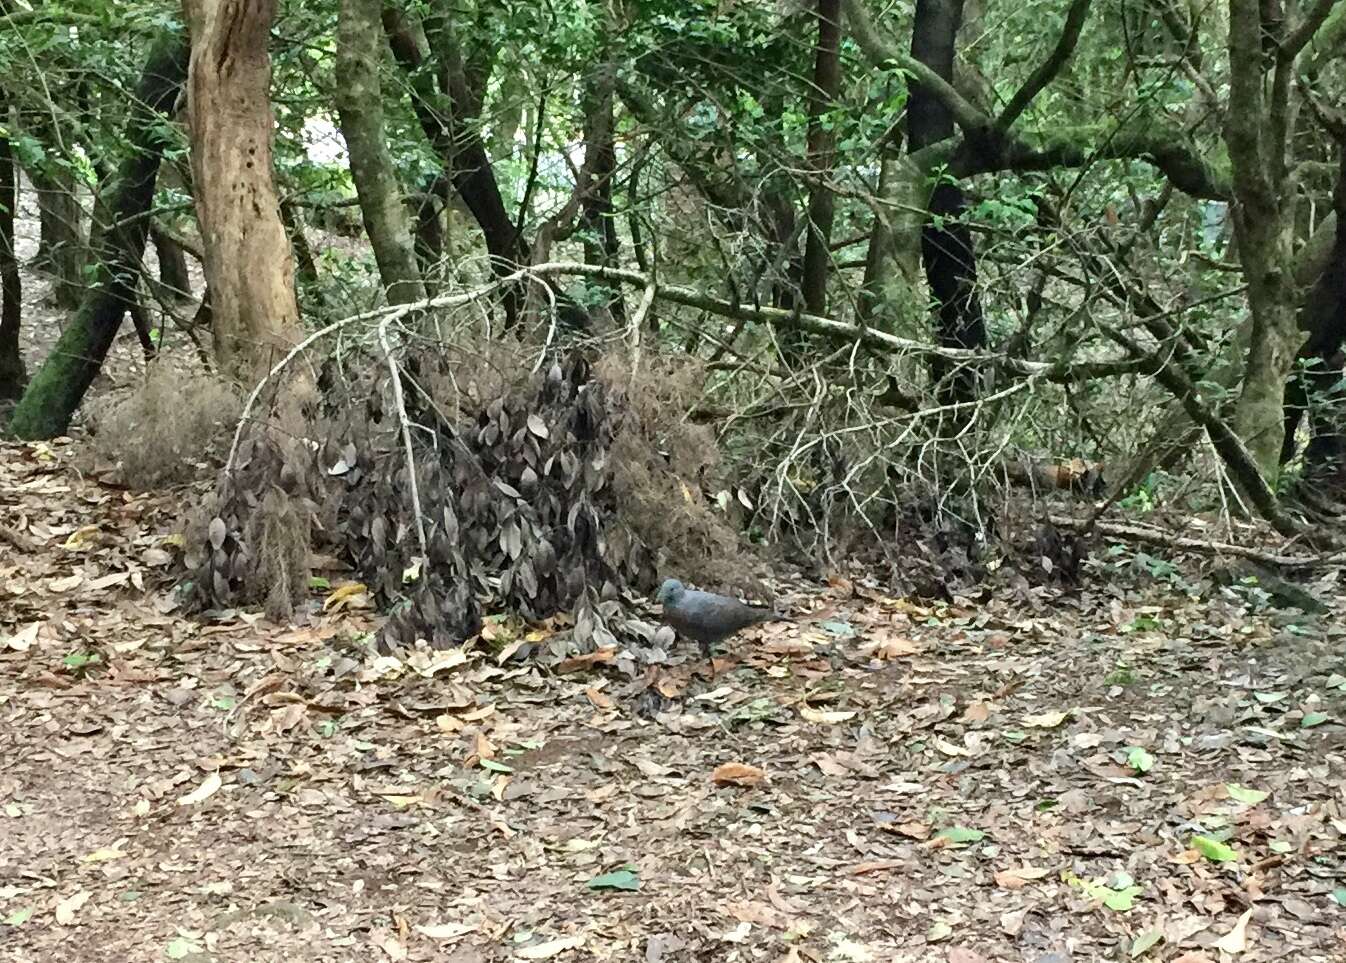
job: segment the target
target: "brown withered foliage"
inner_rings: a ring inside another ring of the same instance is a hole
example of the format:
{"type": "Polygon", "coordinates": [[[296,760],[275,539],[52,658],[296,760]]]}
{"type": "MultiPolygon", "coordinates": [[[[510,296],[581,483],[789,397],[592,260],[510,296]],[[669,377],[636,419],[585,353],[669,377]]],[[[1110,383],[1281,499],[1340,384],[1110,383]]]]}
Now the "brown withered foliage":
{"type": "Polygon", "coordinates": [[[127,396],[94,413],[96,451],[104,459],[120,462],[123,479],[132,489],[143,490],[191,480],[199,476],[198,462],[227,443],[242,404],[236,391],[227,384],[205,375],[187,373],[166,364],[154,363],[149,366],[143,383],[127,396]]]}
{"type": "Polygon", "coordinates": [[[513,611],[532,621],[567,612],[575,619],[574,646],[583,650],[612,642],[629,620],[624,599],[647,592],[670,572],[697,581],[733,581],[748,561],[734,531],[704,494],[719,460],[712,435],[684,418],[698,387],[696,372],[660,362],[633,379],[629,359],[591,362],[583,349],[557,353],[533,375],[536,347],[458,343],[452,352],[414,352],[401,370],[413,440],[428,558],[422,563],[398,418],[392,406],[387,370],[374,360],[343,359],[343,377],[321,377],[322,408],[300,432],[251,430],[234,473],[221,479],[210,517],[196,525],[192,583],[200,606],[265,602],[275,615],[307,584],[295,539],[351,563],[390,617],[382,641],[389,647],[425,639],[438,648],[459,643],[479,631],[483,609],[513,611]]]}

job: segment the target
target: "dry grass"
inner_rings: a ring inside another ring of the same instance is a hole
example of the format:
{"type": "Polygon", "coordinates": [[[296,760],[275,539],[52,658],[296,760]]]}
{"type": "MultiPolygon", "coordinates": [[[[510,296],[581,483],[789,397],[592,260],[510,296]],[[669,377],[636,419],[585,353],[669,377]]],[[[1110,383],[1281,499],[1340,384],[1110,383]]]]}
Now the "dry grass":
{"type": "Polygon", "coordinates": [[[150,364],[143,384],[127,397],[94,414],[96,448],[101,457],[120,462],[124,480],[132,489],[142,490],[188,481],[198,476],[203,462],[220,455],[242,407],[237,393],[223,382],[203,375],[185,373],[165,364],[150,364]]]}
{"type": "Polygon", "coordinates": [[[751,574],[755,567],[730,519],[704,493],[720,489],[721,454],[711,429],[688,421],[687,412],[701,398],[703,373],[699,365],[684,359],[655,357],[633,377],[628,354],[617,352],[606,355],[596,366],[595,375],[609,388],[612,408],[620,412],[611,447],[612,480],[621,521],[657,553],[657,563],[662,575],[677,577],[705,586],[760,590],[759,580],[751,574]]]}

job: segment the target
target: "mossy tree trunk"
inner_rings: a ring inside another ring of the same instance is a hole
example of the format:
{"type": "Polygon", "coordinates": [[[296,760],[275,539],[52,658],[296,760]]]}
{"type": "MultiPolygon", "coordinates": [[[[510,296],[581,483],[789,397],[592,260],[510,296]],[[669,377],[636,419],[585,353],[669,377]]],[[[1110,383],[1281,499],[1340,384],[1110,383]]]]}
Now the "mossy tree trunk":
{"type": "Polygon", "coordinates": [[[1298,329],[1293,265],[1292,236],[1295,191],[1286,183],[1294,111],[1291,94],[1297,56],[1321,25],[1331,7],[1318,3],[1292,28],[1278,17],[1265,17],[1265,5],[1256,0],[1229,0],[1230,109],[1227,113],[1224,134],[1231,165],[1234,201],[1232,206],[1238,254],[1243,269],[1252,326],[1242,388],[1235,411],[1234,426],[1265,478],[1273,483],[1278,472],[1284,437],[1285,386],[1304,336],[1298,329]]]}
{"type": "Polygon", "coordinates": [[[126,135],[131,148],[105,192],[106,219],[95,221],[91,253],[97,266],[91,287],[86,291],[80,307],[24,393],[10,424],[10,432],[21,438],[48,438],[63,434],[105,358],[125,314],[133,302],[149,226],[149,213],[163,151],[167,146],[165,114],[170,111],[185,81],[189,51],[184,37],[167,33],[154,44],[136,90],[126,135]]]}
{"type": "Polygon", "coordinates": [[[412,228],[386,137],[380,76],[386,42],[382,32],[380,0],[341,0],[337,33],[336,66],[341,82],[335,95],[341,129],[349,154],[351,175],[356,188],[364,223],[389,303],[406,303],[423,299],[425,292],[414,251],[412,228]]]}
{"type": "Polygon", "coordinates": [[[274,126],[270,98],[271,66],[268,45],[277,0],[184,0],[192,47],[188,84],[194,196],[204,244],[204,269],[211,293],[216,360],[221,370],[246,381],[255,379],[298,341],[300,328],[294,281],[294,260],[281,215],[273,177],[272,142],[274,126]]]}

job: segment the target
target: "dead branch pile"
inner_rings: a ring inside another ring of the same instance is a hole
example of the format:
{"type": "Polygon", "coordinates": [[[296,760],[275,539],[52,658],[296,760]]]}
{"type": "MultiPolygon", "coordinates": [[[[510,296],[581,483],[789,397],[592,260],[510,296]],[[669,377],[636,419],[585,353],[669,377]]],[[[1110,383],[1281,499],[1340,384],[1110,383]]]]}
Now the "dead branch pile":
{"type": "Polygon", "coordinates": [[[245,433],[234,461],[196,525],[194,550],[188,558],[194,600],[203,608],[265,602],[272,615],[285,616],[308,585],[308,552],[332,554],[356,570],[390,617],[383,634],[388,647],[426,640],[438,648],[457,644],[479,632],[483,611],[508,610],[533,621],[564,613],[574,617],[573,648],[587,650],[633,632],[623,599],[648,592],[666,572],[688,573],[701,583],[742,584],[748,561],[736,532],[702,491],[718,464],[711,433],[684,418],[700,387],[696,369],[657,360],[635,377],[630,367],[575,350],[543,366],[498,340],[433,353],[417,350],[396,369],[406,410],[398,411],[389,373],[368,356],[329,358],[319,385],[323,399],[300,417],[276,415],[245,433]],[[404,420],[411,430],[419,505],[413,500],[402,430],[404,420]],[[426,558],[422,558],[418,530],[424,530],[426,558]]]}

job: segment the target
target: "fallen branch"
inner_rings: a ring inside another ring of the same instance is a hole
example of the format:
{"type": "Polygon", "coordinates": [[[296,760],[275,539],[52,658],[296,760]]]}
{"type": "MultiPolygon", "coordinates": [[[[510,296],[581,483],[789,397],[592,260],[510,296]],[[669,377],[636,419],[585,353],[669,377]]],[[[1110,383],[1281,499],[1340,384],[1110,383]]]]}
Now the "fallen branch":
{"type": "Polygon", "coordinates": [[[1346,551],[1314,556],[1280,554],[1231,543],[1205,540],[1174,534],[1152,526],[1073,518],[1066,515],[1048,515],[1048,520],[1054,525],[1084,534],[1094,530],[1110,537],[1126,539],[1167,548],[1218,556],[1231,556],[1241,558],[1284,570],[1303,571],[1346,564],[1346,551]]]}

